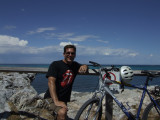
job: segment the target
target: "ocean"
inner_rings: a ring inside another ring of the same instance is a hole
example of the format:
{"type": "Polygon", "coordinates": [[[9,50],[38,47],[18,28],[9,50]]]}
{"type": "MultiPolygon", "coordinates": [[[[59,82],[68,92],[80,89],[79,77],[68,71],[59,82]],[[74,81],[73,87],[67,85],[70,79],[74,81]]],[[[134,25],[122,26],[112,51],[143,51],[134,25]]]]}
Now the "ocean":
{"type": "MultiPolygon", "coordinates": [[[[98,76],[94,75],[77,75],[73,85],[73,91],[82,92],[91,92],[95,91],[96,88],[97,90],[98,84],[98,76]]],[[[47,90],[48,86],[48,81],[44,74],[40,73],[37,73],[35,79],[31,84],[39,94],[42,93],[43,93],[47,90]]],[[[39,67],[48,68],[49,66],[49,64],[0,64],[0,67],[39,67]]],[[[129,66],[134,70],[159,70],[160,72],[160,65],[126,65],[129,66]]],[[[143,85],[146,78],[146,76],[134,76],[132,82],[131,80],[131,84],[138,85],[143,85]]],[[[160,85],[160,77],[154,79],[148,84],[153,85],[160,85]]],[[[115,65],[115,67],[120,67],[123,65],[115,65]]],[[[111,66],[109,65],[102,65],[105,66],[111,66]]]]}

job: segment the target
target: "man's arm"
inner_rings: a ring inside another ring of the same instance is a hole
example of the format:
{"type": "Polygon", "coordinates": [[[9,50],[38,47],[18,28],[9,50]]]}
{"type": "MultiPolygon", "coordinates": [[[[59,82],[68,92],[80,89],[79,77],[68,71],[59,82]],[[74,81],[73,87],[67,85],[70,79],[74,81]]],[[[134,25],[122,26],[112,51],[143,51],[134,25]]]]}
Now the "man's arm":
{"type": "Polygon", "coordinates": [[[86,65],[81,65],[78,71],[78,73],[83,74],[87,73],[88,71],[88,66],[86,65]]]}
{"type": "Polygon", "coordinates": [[[59,101],[56,93],[56,85],[55,84],[56,78],[52,77],[48,77],[48,84],[51,97],[53,100],[56,106],[60,106],[67,109],[67,107],[65,103],[61,101],[59,101]]]}

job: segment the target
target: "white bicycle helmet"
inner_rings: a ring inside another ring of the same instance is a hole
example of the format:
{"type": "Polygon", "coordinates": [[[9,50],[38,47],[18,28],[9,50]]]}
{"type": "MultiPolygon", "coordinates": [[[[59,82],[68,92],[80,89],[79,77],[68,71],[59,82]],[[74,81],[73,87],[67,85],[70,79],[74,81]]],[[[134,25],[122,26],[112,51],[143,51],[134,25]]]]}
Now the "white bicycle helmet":
{"type": "Polygon", "coordinates": [[[128,66],[123,66],[120,68],[120,72],[121,76],[123,82],[128,83],[132,80],[134,74],[132,69],[128,66]]]}

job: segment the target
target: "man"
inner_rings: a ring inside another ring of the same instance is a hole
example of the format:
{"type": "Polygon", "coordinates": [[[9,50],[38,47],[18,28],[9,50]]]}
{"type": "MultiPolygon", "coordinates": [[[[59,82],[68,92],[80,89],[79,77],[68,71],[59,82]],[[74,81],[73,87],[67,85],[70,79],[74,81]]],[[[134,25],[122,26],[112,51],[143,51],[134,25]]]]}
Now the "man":
{"type": "Polygon", "coordinates": [[[88,69],[87,65],[81,65],[77,62],[74,61],[74,60],[76,56],[76,47],[73,45],[66,45],[64,48],[64,54],[63,52],[64,59],[62,60],[52,62],[46,75],[46,76],[48,79],[48,86],[49,88],[45,94],[45,98],[52,98],[53,102],[49,105],[53,108],[54,113],[58,114],[57,115],[57,120],[66,120],[67,114],[67,110],[68,110],[67,106],[67,102],[71,101],[70,100],[71,92],[73,83],[77,73],[82,73],[80,74],[86,73],[88,69]]]}

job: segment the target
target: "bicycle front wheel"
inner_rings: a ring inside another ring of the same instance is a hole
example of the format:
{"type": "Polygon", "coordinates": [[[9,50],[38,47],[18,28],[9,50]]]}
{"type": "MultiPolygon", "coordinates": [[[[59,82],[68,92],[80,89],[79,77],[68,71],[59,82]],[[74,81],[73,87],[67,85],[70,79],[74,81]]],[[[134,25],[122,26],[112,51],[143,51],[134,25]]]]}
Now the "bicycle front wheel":
{"type": "MultiPolygon", "coordinates": [[[[142,120],[160,120],[160,111],[157,107],[156,105],[155,107],[153,102],[151,102],[146,108],[144,111],[143,115],[142,120]]],[[[156,100],[156,102],[160,107],[160,100],[156,100]]]]}
{"type": "Polygon", "coordinates": [[[102,112],[102,104],[101,104],[99,99],[97,98],[93,98],[89,100],[83,104],[79,111],[78,111],[76,116],[74,120],[101,120],[102,112]]]}

